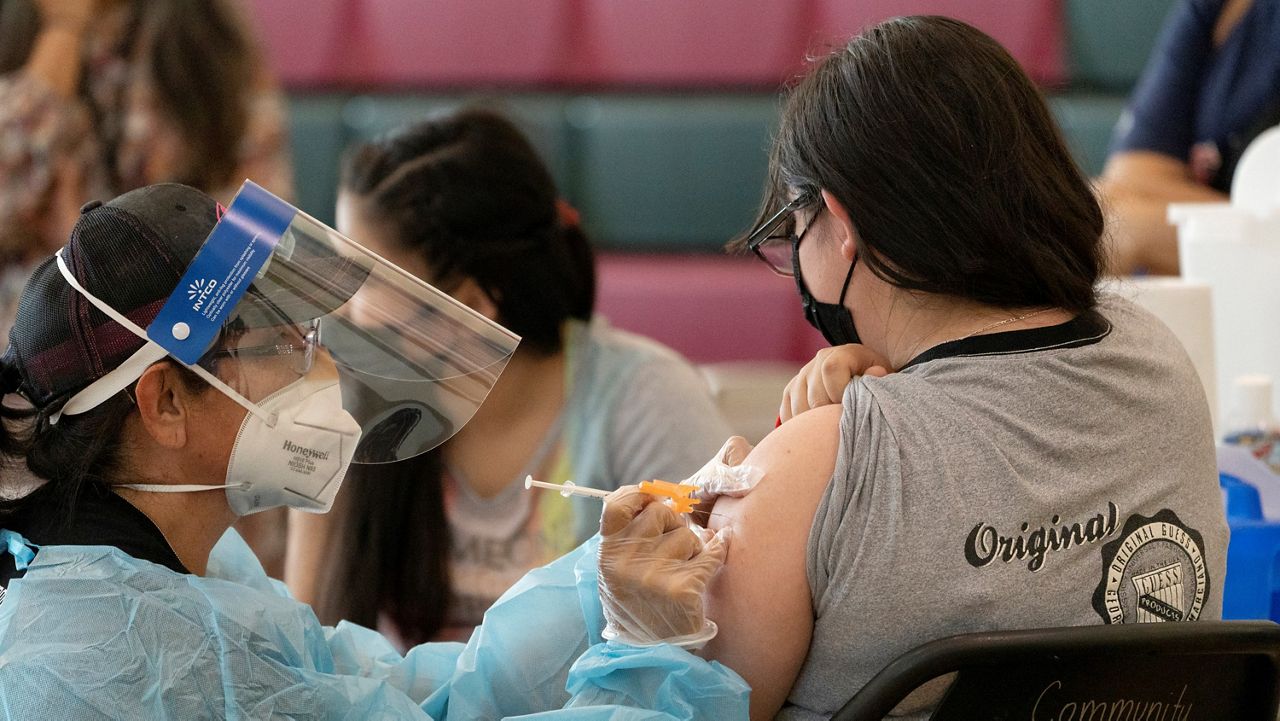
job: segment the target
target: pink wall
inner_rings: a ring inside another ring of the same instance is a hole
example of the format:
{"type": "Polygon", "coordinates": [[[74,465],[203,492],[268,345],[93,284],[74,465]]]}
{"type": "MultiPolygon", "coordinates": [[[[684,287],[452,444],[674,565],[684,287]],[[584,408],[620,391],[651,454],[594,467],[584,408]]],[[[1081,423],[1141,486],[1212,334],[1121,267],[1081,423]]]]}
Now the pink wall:
{"type": "Polygon", "coordinates": [[[599,259],[599,284],[597,310],[615,326],[660,340],[696,363],[745,360],[808,362],[817,350],[826,345],[819,333],[806,324],[793,280],[775,275],[754,258],[718,256],[605,255],[599,259]]]}
{"type": "Polygon", "coordinates": [[[1062,19],[1057,0],[652,0],[250,0],[273,65],[286,85],[294,87],[359,86],[430,88],[483,85],[510,87],[607,86],[775,88],[802,69],[805,56],[848,38],[863,26],[896,15],[923,13],[948,14],[972,23],[998,38],[1040,83],[1053,83],[1064,78],[1062,19]]]}

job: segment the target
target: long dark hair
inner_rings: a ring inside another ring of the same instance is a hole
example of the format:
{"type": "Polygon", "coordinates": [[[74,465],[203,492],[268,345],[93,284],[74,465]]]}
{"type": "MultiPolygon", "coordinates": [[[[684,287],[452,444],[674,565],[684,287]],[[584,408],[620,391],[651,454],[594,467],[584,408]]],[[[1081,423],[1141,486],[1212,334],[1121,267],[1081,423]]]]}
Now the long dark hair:
{"type": "MultiPolygon", "coordinates": [[[[462,279],[473,279],[497,306],[499,321],[521,336],[524,352],[557,353],[563,346],[562,328],[567,319],[589,319],[594,308],[595,284],[594,258],[589,243],[575,222],[566,222],[553,180],[529,142],[511,122],[495,112],[477,108],[411,125],[393,134],[352,149],[345,158],[340,188],[354,197],[361,211],[389,234],[389,241],[422,255],[434,277],[426,279],[446,289],[462,279]]],[[[373,627],[381,612],[394,621],[405,641],[416,644],[430,639],[444,625],[450,592],[448,569],[449,536],[443,501],[441,453],[439,449],[406,461],[384,466],[354,466],[348,476],[343,510],[336,519],[316,606],[319,617],[330,624],[342,618],[373,627]]]]}
{"type": "MultiPolygon", "coordinates": [[[[248,123],[250,95],[259,82],[261,56],[247,23],[230,0],[132,0],[130,21],[119,52],[132,60],[138,47],[145,53],[136,59],[145,70],[155,92],[160,111],[182,137],[184,153],[176,178],[167,179],[214,191],[231,183],[239,160],[237,150],[248,123]]],[[[26,63],[40,28],[40,18],[34,0],[0,0],[0,76],[18,70],[26,63]]],[[[81,97],[88,105],[102,134],[103,160],[117,186],[116,151],[124,123],[105,117],[107,111],[96,104],[82,81],[81,97]]]]}
{"type": "Polygon", "coordinates": [[[808,194],[819,202],[818,190],[829,190],[848,210],[857,234],[859,257],[878,276],[895,286],[1010,308],[1052,306],[1080,312],[1095,305],[1094,285],[1103,267],[1103,215],[1086,179],[1072,158],[1040,93],[1005,49],[981,31],[951,18],[920,16],[893,19],[867,29],[842,48],[825,57],[789,92],[770,159],[770,183],[761,218],[778,210],[787,194],[808,194]]]}

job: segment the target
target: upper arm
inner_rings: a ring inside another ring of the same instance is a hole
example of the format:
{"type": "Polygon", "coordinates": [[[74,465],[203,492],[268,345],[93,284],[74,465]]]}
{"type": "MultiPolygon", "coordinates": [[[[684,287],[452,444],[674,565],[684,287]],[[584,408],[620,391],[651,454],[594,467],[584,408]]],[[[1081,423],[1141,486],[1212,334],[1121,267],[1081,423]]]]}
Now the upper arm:
{"type": "Polygon", "coordinates": [[[1140,150],[1128,150],[1111,155],[1099,181],[1099,188],[1104,198],[1112,202],[1131,196],[1163,204],[1174,202],[1224,202],[1228,197],[1192,179],[1188,162],[1156,152],[1140,150]]]}
{"type": "Polygon", "coordinates": [[[741,499],[723,498],[716,502],[710,528],[730,525],[733,529],[725,564],[707,591],[708,616],[718,624],[721,631],[704,650],[703,656],[722,662],[740,674],[751,686],[751,719],[772,719],[782,706],[807,655],[814,621],[806,558],[808,539],[814,516],[833,473],[839,444],[841,405],[831,405],[809,411],[790,420],[761,441],[744,462],[764,469],[764,478],[752,492],[741,499]]]}

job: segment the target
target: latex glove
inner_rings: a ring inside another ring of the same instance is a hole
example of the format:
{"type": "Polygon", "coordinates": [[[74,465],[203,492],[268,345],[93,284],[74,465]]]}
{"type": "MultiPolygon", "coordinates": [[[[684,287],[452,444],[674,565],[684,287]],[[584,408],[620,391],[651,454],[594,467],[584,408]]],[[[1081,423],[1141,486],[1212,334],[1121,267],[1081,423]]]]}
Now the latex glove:
{"type": "Polygon", "coordinates": [[[892,372],[890,363],[876,352],[858,343],[821,349],[788,384],[785,390],[779,412],[779,424],[805,411],[822,406],[839,403],[848,384],[856,376],[866,375],[876,377],[882,377],[892,372]]]}
{"type": "Polygon", "coordinates": [[[763,468],[742,464],[754,447],[742,436],[734,436],[729,438],[717,453],[697,472],[681,483],[697,486],[700,490],[695,494],[699,499],[707,500],[720,496],[742,497],[751,491],[763,478],[763,468]]]}
{"type": "Polygon", "coordinates": [[[716,455],[697,472],[681,483],[697,486],[698,490],[693,495],[699,501],[690,516],[694,524],[703,528],[708,524],[717,500],[721,496],[741,497],[750,492],[765,476],[762,468],[742,464],[754,447],[742,436],[734,436],[729,438],[716,455]]]}
{"type": "Polygon", "coordinates": [[[604,638],[640,646],[668,643],[696,649],[716,635],[717,627],[705,615],[703,595],[708,583],[724,562],[728,540],[727,527],[716,534],[691,530],[685,521],[657,498],[639,491],[637,486],[624,486],[606,498],[601,523],[602,538],[598,552],[598,583],[606,624],[604,638]]]}

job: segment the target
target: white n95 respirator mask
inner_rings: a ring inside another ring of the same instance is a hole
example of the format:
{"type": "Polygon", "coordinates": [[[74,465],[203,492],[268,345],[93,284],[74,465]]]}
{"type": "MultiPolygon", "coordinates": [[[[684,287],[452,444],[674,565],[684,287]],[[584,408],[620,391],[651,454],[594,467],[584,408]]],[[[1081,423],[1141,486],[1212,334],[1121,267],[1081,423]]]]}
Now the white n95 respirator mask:
{"type": "Polygon", "coordinates": [[[228,461],[226,485],[121,484],[122,488],[152,492],[193,492],[225,488],[229,504],[234,513],[241,516],[283,506],[320,514],[330,510],[361,436],[361,427],[344,408],[337,378],[316,379],[302,377],[277,391],[256,405],[275,422],[270,423],[257,413],[247,413],[241,425],[228,461]]]}
{"type": "Polygon", "coordinates": [[[353,457],[361,435],[361,427],[344,408],[337,378],[314,380],[304,377],[279,390],[258,405],[276,417],[275,426],[268,425],[258,416],[249,412],[243,420],[230,456],[227,474],[227,495],[232,510],[240,516],[280,506],[320,513],[329,511],[353,457]]]}

